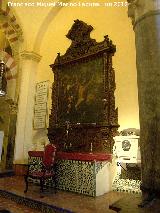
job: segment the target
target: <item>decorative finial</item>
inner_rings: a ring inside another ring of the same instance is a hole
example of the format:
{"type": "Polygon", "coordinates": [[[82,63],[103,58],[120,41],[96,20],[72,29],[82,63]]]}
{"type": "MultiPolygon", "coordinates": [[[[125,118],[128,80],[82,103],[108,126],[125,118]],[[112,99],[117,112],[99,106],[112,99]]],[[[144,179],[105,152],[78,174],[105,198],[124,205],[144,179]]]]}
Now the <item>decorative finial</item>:
{"type": "Polygon", "coordinates": [[[107,35],[104,36],[105,40],[105,41],[109,41],[109,36],[107,35]]]}

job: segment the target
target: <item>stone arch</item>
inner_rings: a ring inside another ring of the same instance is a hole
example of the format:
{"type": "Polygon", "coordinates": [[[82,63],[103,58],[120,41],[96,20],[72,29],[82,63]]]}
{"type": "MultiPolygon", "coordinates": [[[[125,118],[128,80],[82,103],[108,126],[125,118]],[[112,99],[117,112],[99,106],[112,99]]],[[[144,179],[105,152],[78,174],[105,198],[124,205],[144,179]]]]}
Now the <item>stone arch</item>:
{"type": "Polygon", "coordinates": [[[5,0],[0,0],[0,16],[1,14],[0,27],[1,29],[4,33],[6,37],[11,45],[11,47],[13,43],[18,40],[22,37],[22,30],[19,24],[18,24],[15,16],[5,0]]]}
{"type": "Polygon", "coordinates": [[[18,73],[19,69],[18,70],[19,52],[20,42],[23,41],[22,34],[22,30],[20,26],[17,21],[16,17],[14,14],[12,9],[7,5],[7,1],[5,0],[0,0],[0,17],[1,15],[0,24],[0,28],[1,30],[4,34],[9,43],[10,46],[12,50],[13,55],[12,56],[2,50],[0,50],[0,53],[3,57],[4,62],[5,62],[8,69],[8,72],[6,73],[7,83],[7,89],[9,97],[13,99],[15,102],[18,96],[18,89],[20,82],[18,73]]]}
{"type": "Polygon", "coordinates": [[[5,62],[7,69],[8,67],[6,74],[6,79],[9,80],[16,79],[17,73],[17,65],[14,58],[9,54],[7,52],[3,51],[1,51],[0,54],[4,55],[3,56],[4,64],[5,62]]]}
{"type": "Polygon", "coordinates": [[[11,169],[13,165],[14,154],[15,140],[16,129],[17,115],[17,110],[18,92],[19,94],[18,86],[20,82],[19,71],[19,54],[21,41],[23,41],[22,36],[22,31],[20,26],[17,21],[16,17],[14,14],[12,9],[8,7],[6,0],[0,0],[0,28],[1,30],[4,34],[6,39],[7,39],[12,50],[12,55],[9,54],[3,50],[0,50],[0,54],[5,63],[7,68],[8,68],[6,72],[7,86],[7,94],[9,94],[5,97],[1,97],[0,100],[0,104],[1,108],[0,112],[1,116],[5,122],[0,127],[4,132],[4,136],[3,147],[4,152],[2,160],[2,165],[1,163],[2,168],[6,168],[11,169]],[[7,112],[9,114],[6,114],[6,110],[7,112]],[[15,110],[12,109],[14,108],[15,110]]]}
{"type": "MultiPolygon", "coordinates": [[[[35,52],[40,52],[40,50],[43,38],[44,38],[45,33],[46,33],[49,26],[51,22],[52,22],[59,12],[63,7],[63,6],[59,7],[53,7],[48,14],[42,23],[37,34],[33,48],[35,52]]],[[[58,2],[67,2],[64,0],[60,0],[56,3],[58,4],[58,2]]],[[[72,0],[68,0],[68,2],[70,1],[72,0]]]]}
{"type": "Polygon", "coordinates": [[[0,55],[3,55],[3,60],[6,65],[7,69],[6,68],[6,73],[5,77],[6,75],[7,85],[7,93],[8,97],[12,99],[13,100],[14,100],[16,88],[17,73],[18,69],[17,64],[14,58],[6,52],[2,51],[1,50],[0,55]]]}

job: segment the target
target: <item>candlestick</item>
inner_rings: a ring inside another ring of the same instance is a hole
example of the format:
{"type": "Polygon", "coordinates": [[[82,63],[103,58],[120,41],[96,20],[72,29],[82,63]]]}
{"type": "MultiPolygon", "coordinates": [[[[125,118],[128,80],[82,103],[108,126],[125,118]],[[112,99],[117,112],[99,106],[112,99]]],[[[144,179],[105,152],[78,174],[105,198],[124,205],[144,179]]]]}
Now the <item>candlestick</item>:
{"type": "Polygon", "coordinates": [[[91,153],[93,149],[93,145],[91,141],[90,147],[90,151],[91,153]]]}

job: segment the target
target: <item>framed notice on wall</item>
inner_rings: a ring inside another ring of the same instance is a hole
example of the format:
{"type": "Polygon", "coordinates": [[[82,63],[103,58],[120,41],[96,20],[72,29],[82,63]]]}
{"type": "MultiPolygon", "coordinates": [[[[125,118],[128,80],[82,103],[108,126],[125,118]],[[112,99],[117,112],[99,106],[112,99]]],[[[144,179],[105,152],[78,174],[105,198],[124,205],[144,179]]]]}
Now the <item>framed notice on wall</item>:
{"type": "Polygon", "coordinates": [[[47,104],[48,98],[49,82],[50,81],[44,81],[36,84],[36,92],[35,97],[34,114],[34,119],[33,123],[34,129],[37,129],[46,128],[47,124],[48,115],[47,111],[48,107],[47,104]]]}

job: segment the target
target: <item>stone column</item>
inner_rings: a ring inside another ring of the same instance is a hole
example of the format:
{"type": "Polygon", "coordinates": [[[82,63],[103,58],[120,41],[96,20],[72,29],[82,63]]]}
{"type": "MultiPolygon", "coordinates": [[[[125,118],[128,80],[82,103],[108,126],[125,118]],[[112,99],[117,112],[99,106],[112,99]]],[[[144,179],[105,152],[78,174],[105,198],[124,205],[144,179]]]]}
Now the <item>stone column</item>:
{"type": "Polygon", "coordinates": [[[159,0],[128,0],[129,5],[128,8],[128,14],[131,18],[135,33],[136,53],[137,72],[138,84],[139,107],[140,125],[140,135],[142,170],[142,192],[153,193],[160,192],[160,4],[159,0]]]}
{"type": "Polygon", "coordinates": [[[32,52],[25,51],[21,53],[20,60],[21,68],[20,66],[21,71],[20,82],[20,88],[18,104],[17,126],[16,129],[16,138],[15,145],[14,162],[15,164],[20,163],[25,163],[28,157],[28,149],[30,149],[32,145],[33,123],[33,108],[34,104],[35,88],[36,73],[38,64],[41,58],[41,56],[36,53],[32,52]]]}

